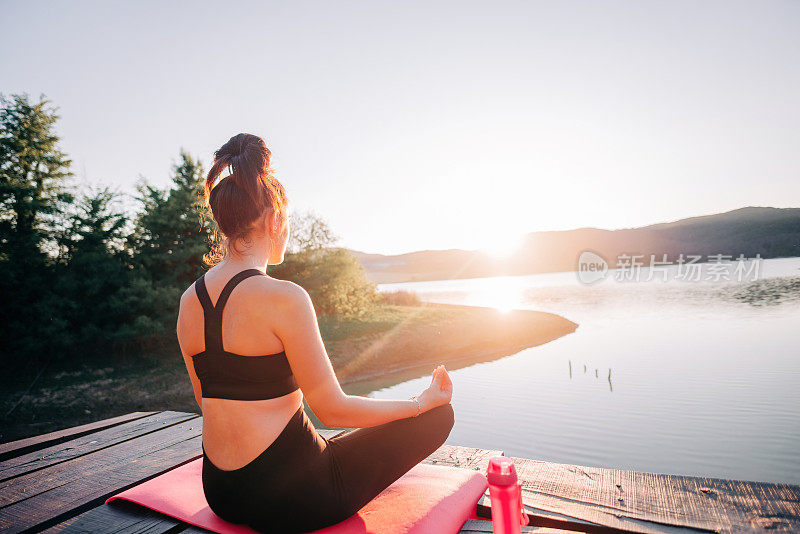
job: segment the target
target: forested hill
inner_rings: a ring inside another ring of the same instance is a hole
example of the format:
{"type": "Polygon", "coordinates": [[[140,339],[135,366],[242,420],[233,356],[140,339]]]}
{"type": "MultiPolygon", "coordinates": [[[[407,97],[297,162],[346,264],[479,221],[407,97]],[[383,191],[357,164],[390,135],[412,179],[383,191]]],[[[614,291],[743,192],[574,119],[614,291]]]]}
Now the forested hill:
{"type": "Polygon", "coordinates": [[[599,254],[613,267],[620,255],[643,255],[647,264],[653,254],[659,262],[666,253],[668,261],[675,261],[680,256],[701,255],[704,261],[710,256],[719,254],[723,255],[753,257],[757,254],[764,258],[800,256],[800,208],[745,207],[725,213],[696,217],[631,229],[609,230],[586,228],[565,231],[537,232],[528,234],[518,252],[505,259],[494,258],[482,252],[456,249],[419,251],[398,255],[369,254],[350,250],[365,268],[368,278],[377,283],[526,274],[575,270],[579,255],[587,249],[599,254]]]}

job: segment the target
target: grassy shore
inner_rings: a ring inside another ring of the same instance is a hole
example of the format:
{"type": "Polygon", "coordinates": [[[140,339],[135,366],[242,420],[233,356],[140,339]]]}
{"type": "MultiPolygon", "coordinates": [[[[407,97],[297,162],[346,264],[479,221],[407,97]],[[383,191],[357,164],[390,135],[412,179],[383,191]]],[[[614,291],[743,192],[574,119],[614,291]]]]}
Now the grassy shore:
{"type": "MultiPolygon", "coordinates": [[[[556,315],[531,311],[500,312],[496,309],[424,303],[416,306],[383,305],[365,319],[320,318],[320,327],[327,350],[343,389],[351,394],[365,394],[374,389],[429,374],[436,365],[443,363],[451,370],[513,354],[525,348],[548,342],[573,331],[578,325],[556,315]]],[[[106,360],[73,364],[50,364],[33,383],[35,375],[3,378],[0,420],[0,443],[135,411],[169,410],[199,412],[181,356],[176,353],[122,362],[110,355],[106,360]]]]}

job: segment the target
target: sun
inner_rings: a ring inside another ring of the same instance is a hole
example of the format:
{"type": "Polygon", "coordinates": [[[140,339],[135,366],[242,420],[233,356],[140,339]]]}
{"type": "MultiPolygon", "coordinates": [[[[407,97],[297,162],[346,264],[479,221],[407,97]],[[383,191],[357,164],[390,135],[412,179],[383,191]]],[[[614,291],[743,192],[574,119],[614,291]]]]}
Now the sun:
{"type": "Polygon", "coordinates": [[[523,240],[521,235],[498,233],[492,237],[493,238],[478,250],[496,259],[508,259],[521,249],[523,240]]]}

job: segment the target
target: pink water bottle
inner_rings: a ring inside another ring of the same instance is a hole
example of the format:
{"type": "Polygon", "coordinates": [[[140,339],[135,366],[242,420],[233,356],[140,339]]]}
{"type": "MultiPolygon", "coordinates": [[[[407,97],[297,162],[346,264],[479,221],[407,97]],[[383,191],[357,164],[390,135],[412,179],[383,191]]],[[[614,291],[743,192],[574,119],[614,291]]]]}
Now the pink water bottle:
{"type": "Polygon", "coordinates": [[[490,458],[487,470],[487,476],[491,503],[493,534],[521,534],[521,525],[528,525],[528,518],[522,509],[521,490],[521,485],[518,480],[514,464],[510,458],[502,456],[495,456],[490,458]]]}

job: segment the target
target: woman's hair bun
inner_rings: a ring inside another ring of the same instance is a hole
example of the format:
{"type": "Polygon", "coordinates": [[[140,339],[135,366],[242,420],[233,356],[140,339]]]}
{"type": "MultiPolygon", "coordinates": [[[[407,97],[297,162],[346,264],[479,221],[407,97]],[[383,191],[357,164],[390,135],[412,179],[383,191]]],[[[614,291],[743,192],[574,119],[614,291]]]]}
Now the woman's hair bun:
{"type": "Polygon", "coordinates": [[[210,208],[219,229],[230,243],[235,245],[236,240],[248,234],[256,220],[272,209],[280,214],[284,212],[287,202],[285,191],[282,185],[273,175],[270,165],[271,153],[262,138],[252,134],[241,133],[232,137],[214,153],[214,161],[207,175],[205,185],[205,204],[210,208]],[[220,174],[230,165],[232,175],[219,180],[220,174]]]}

